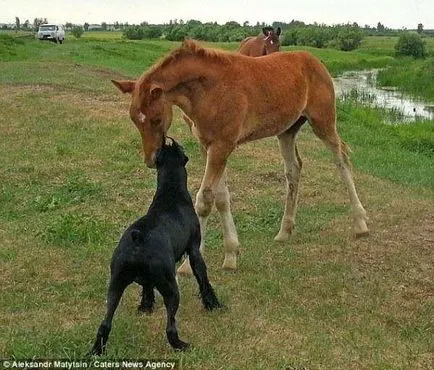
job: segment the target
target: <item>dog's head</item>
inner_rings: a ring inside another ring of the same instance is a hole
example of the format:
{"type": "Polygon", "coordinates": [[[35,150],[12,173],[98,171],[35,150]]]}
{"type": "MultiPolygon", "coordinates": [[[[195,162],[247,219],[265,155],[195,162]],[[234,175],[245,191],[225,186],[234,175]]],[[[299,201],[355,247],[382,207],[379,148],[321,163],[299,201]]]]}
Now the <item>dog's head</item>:
{"type": "Polygon", "coordinates": [[[183,147],[176,142],[173,138],[163,138],[163,143],[161,147],[157,150],[156,157],[156,163],[157,169],[168,165],[176,167],[185,167],[189,159],[185,154],[183,147]],[[170,139],[171,142],[168,142],[167,139],[170,139]]]}

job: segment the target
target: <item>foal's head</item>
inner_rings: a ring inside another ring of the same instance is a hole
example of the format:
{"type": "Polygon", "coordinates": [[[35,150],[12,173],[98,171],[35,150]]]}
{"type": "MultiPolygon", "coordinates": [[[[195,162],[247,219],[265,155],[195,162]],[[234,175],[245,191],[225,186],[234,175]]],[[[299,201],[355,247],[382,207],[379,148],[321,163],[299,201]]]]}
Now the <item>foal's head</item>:
{"type": "Polygon", "coordinates": [[[270,27],[266,27],[262,29],[264,37],[265,47],[265,54],[267,55],[280,50],[280,44],[279,37],[281,33],[281,29],[282,28],[278,27],[275,33],[274,28],[270,27]]]}
{"type": "Polygon", "coordinates": [[[130,93],[132,97],[130,108],[130,117],[141,134],[144,153],[144,160],[146,165],[151,168],[155,168],[156,153],[163,143],[164,137],[172,121],[172,111],[171,106],[167,101],[163,89],[156,84],[136,81],[126,80],[117,81],[111,80],[123,93],[130,93]]]}

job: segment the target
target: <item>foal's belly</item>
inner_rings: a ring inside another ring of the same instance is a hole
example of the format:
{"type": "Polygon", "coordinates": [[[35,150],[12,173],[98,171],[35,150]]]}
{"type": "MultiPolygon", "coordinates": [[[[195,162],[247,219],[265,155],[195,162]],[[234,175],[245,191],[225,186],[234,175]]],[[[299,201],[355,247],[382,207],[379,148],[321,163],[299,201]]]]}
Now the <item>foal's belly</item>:
{"type": "Polygon", "coordinates": [[[255,140],[278,135],[284,132],[299,118],[299,114],[295,114],[294,117],[287,117],[278,119],[274,119],[262,120],[252,119],[248,120],[244,126],[237,142],[240,144],[255,140]]]}

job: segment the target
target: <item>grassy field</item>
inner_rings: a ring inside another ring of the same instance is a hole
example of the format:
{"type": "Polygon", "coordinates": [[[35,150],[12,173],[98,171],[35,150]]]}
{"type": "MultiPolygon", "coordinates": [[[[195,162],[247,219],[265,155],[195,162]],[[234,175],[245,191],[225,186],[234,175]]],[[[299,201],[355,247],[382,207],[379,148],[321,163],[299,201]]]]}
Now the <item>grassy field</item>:
{"type": "MultiPolygon", "coordinates": [[[[434,360],[433,287],[434,186],[432,121],[400,126],[386,125],[387,113],[348,102],[339,104],[338,130],[352,148],[355,180],[361,198],[369,214],[370,237],[353,239],[348,197],[327,150],[306,126],[300,134],[299,147],[304,162],[296,234],[285,244],[272,241],[278,230],[284,194],[284,177],[276,140],[272,138],[242,146],[230,157],[229,174],[235,220],[242,246],[237,273],[222,272],[223,251],[218,217],[214,213],[210,221],[205,257],[212,284],[228,310],[209,314],[201,307],[194,279],[180,278],[181,304],[177,317],[180,337],[194,345],[187,353],[173,353],[165,339],[165,313],[161,298],[157,297],[157,309],[153,316],[138,316],[139,288],[133,285],[127,290],[116,315],[106,358],[159,358],[178,359],[182,369],[432,369],[434,360]]],[[[0,283],[0,357],[35,358],[82,358],[91,346],[104,311],[110,256],[123,229],[146,210],[155,191],[155,172],[143,166],[139,135],[128,117],[129,98],[117,92],[109,79],[136,76],[177,43],[150,41],[99,40],[86,37],[78,41],[68,40],[63,46],[26,39],[0,39],[0,283]]],[[[182,142],[189,156],[189,187],[192,194],[198,191],[204,166],[197,145],[177,113],[169,133],[182,142]]],[[[312,50],[326,62],[336,61],[336,71],[353,68],[361,59],[382,62],[391,55],[367,51],[341,54],[335,51],[312,50]]]]}

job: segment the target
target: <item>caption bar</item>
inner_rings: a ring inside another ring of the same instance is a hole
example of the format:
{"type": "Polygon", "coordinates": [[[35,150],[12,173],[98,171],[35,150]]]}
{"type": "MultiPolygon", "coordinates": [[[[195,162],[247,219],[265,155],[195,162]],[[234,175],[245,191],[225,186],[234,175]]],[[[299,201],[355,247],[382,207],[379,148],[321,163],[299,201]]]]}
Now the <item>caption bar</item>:
{"type": "Polygon", "coordinates": [[[78,360],[52,359],[48,360],[40,359],[25,360],[7,359],[0,360],[1,369],[84,369],[153,369],[172,370],[178,368],[179,360],[150,360],[146,359],[134,360],[125,359],[119,360],[95,360],[91,359],[87,360],[78,360]]]}

